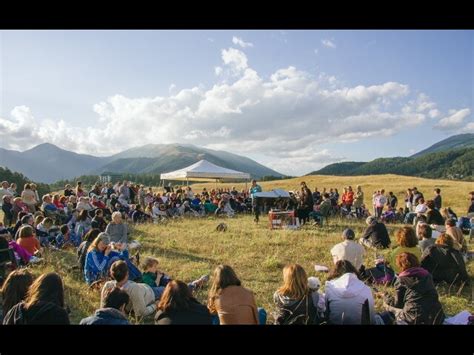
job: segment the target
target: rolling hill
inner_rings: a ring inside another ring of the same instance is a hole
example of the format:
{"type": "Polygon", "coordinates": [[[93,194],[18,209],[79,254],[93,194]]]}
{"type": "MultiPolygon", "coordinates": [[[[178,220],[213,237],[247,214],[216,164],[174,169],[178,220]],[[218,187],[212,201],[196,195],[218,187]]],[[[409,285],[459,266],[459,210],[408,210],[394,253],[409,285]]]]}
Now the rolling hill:
{"type": "Polygon", "coordinates": [[[283,176],[281,174],[245,157],[223,151],[217,151],[191,145],[169,144],[151,144],[127,150],[109,157],[98,157],[76,153],[61,149],[54,145],[45,143],[23,152],[0,148],[0,165],[21,173],[36,181],[50,183],[60,180],[65,180],[84,175],[97,175],[104,172],[119,173],[148,174],[158,174],[182,168],[204,159],[223,167],[249,173],[252,177],[259,178],[266,176],[283,176]]]}
{"type": "Polygon", "coordinates": [[[344,162],[331,164],[317,171],[314,171],[306,175],[332,175],[345,176],[368,175],[393,174],[431,178],[445,178],[470,180],[474,180],[474,134],[464,134],[453,136],[434,145],[410,157],[379,158],[369,162],[344,162]]]}

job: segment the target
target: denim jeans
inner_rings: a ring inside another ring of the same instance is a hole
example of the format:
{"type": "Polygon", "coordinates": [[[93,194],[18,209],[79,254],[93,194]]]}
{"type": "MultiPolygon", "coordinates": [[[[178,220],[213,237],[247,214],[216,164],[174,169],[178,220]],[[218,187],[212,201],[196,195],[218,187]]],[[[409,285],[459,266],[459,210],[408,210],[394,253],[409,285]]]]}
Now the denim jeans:
{"type": "MultiPolygon", "coordinates": [[[[267,313],[264,308],[258,307],[257,310],[258,311],[259,325],[265,325],[267,320],[267,313]]],[[[214,325],[220,325],[220,323],[218,315],[212,315],[211,317],[213,326],[214,325]]]]}
{"type": "MultiPolygon", "coordinates": [[[[155,296],[155,300],[160,300],[163,293],[167,284],[172,280],[168,275],[163,275],[160,280],[160,282],[158,286],[152,288],[155,296]]],[[[190,282],[192,283],[188,283],[188,288],[189,288],[191,292],[195,289],[195,285],[194,282],[190,282]]]]}

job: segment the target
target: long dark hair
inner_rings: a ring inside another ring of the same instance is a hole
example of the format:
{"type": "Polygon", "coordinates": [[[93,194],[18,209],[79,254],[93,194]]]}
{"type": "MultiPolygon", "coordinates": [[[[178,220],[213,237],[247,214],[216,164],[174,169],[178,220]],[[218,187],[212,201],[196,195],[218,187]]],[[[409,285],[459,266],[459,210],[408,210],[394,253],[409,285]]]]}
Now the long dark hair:
{"type": "Polygon", "coordinates": [[[25,300],[29,288],[33,282],[33,276],[28,270],[24,269],[18,269],[20,270],[15,270],[9,274],[5,282],[1,291],[3,300],[3,314],[6,315],[11,308],[18,303],[25,300]]]}
{"type": "Polygon", "coordinates": [[[163,312],[184,310],[190,308],[190,305],[193,299],[193,297],[189,288],[184,282],[177,280],[172,280],[167,284],[157,308],[163,312]]]}
{"type": "Polygon", "coordinates": [[[49,273],[47,274],[42,274],[31,286],[28,291],[26,300],[25,301],[25,308],[27,309],[39,302],[50,302],[55,304],[60,307],[64,307],[64,294],[63,283],[61,277],[56,273],[49,273]]]}
{"type": "Polygon", "coordinates": [[[334,267],[331,271],[328,276],[328,280],[330,280],[335,279],[340,277],[346,273],[354,273],[359,279],[359,274],[357,270],[350,261],[344,260],[341,260],[337,261],[334,267]]]}

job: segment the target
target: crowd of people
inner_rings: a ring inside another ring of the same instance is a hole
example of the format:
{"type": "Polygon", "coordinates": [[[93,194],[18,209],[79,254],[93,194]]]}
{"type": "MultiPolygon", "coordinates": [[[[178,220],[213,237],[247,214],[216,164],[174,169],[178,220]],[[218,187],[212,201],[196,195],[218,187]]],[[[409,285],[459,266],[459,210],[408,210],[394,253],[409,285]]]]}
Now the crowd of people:
{"type": "MultiPolygon", "coordinates": [[[[77,252],[77,264],[73,269],[80,270],[85,284],[100,291],[101,304],[92,316],[82,319],[81,324],[130,324],[130,315],[138,322],[152,315],[156,324],[267,324],[269,317],[265,309],[258,307],[253,292],[245,288],[231,265],[218,265],[212,275],[206,304],[200,304],[195,293],[209,282],[209,274],[187,283],[172,278],[160,269],[158,260],[149,256],[140,262],[140,243],[132,239],[130,225],[184,216],[223,215],[230,218],[236,213],[254,211],[256,222],[264,209],[255,195],[263,190],[254,179],[249,190],[214,189],[195,194],[190,187],[166,187],[162,194],[126,181],[115,184],[95,185],[87,193],[80,182],[74,190],[67,184],[63,193],[42,196],[41,201],[30,184],[26,184],[20,198],[15,196],[16,190],[5,181],[0,190],[4,219],[0,229],[0,249],[16,268],[2,280],[3,324],[69,324],[69,311],[64,300],[64,285],[58,273],[44,274],[35,279],[25,266],[40,262],[46,249],[54,250],[71,248],[77,252]]],[[[372,198],[373,214],[366,208],[362,187],[345,187],[340,197],[337,189],[310,190],[303,181],[300,192],[292,193],[285,207],[294,209],[303,224],[311,219],[318,223],[323,219],[336,215],[364,218],[368,227],[357,239],[354,230],[344,229],[341,241],[329,250],[333,263],[322,293],[319,278],[308,275],[301,265],[294,263],[283,267],[282,283],[273,296],[273,324],[442,324],[446,317],[435,286],[442,283],[460,290],[471,282],[465,266],[469,256],[466,232],[471,233],[470,218],[474,218],[474,192],[470,193],[471,203],[465,216],[459,217],[449,208],[443,208],[441,190],[435,189],[433,198],[428,200],[415,188],[407,190],[404,208],[399,208],[396,196],[383,190],[374,191],[372,198]],[[394,221],[406,223],[396,231],[394,244],[385,224],[394,221]],[[374,250],[378,256],[374,265],[363,265],[369,250],[374,250]],[[392,285],[395,293],[383,293],[376,290],[379,284],[392,285]],[[375,301],[379,297],[383,302],[384,312],[375,313],[375,301]]]]}

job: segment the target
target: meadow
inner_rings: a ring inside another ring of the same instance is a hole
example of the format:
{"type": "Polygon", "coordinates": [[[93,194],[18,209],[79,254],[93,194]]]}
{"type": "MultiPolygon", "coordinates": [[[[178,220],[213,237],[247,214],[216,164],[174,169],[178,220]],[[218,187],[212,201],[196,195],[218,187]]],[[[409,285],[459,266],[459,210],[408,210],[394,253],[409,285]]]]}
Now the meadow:
{"type": "MultiPolygon", "coordinates": [[[[159,259],[161,269],[172,277],[188,282],[206,274],[211,274],[216,265],[223,263],[233,266],[245,286],[255,293],[257,304],[268,311],[268,324],[273,321],[272,313],[274,309],[272,298],[274,292],[282,283],[282,268],[289,263],[300,263],[310,276],[318,276],[322,282],[322,291],[328,274],[314,272],[314,264],[332,266],[332,261],[329,251],[332,246],[341,241],[341,232],[348,227],[352,228],[358,238],[366,226],[364,222],[345,219],[331,219],[328,224],[322,227],[307,225],[298,230],[269,230],[267,217],[262,215],[260,223],[254,223],[252,215],[240,215],[230,219],[210,217],[200,218],[181,218],[162,224],[144,224],[133,226],[132,238],[142,243],[141,257],[153,256],[159,259]],[[225,232],[216,232],[216,225],[223,221],[229,226],[225,232]]],[[[311,190],[335,187],[341,192],[344,185],[361,185],[366,195],[364,200],[368,203],[374,190],[382,188],[395,193],[399,199],[399,206],[403,206],[403,196],[406,188],[416,186],[428,197],[433,196],[433,189],[438,187],[442,190],[443,206],[451,206],[458,215],[464,215],[468,205],[467,194],[474,189],[474,183],[443,180],[433,180],[392,175],[355,177],[311,176],[286,180],[269,181],[260,183],[264,191],[279,188],[297,190],[301,181],[306,181],[311,190]]],[[[70,269],[76,262],[75,250],[65,251],[50,251],[45,255],[45,263],[30,268],[36,274],[52,271],[59,272],[65,283],[66,301],[71,310],[71,323],[78,323],[80,319],[93,313],[99,305],[99,291],[89,289],[78,271],[70,269]]],[[[446,314],[453,314],[466,309],[474,313],[474,290],[470,285],[460,289],[441,285],[438,289],[446,314]]],[[[203,187],[210,189],[215,187],[214,183],[192,185],[194,192],[200,192],[203,187]]],[[[368,252],[364,265],[374,266],[375,252],[368,252]]],[[[208,288],[204,287],[196,296],[200,301],[205,302],[208,288]]],[[[471,276],[471,284],[474,280],[474,261],[469,261],[467,270],[471,276]]],[[[388,228],[394,245],[394,233],[401,225],[390,224],[388,228]]],[[[235,186],[240,190],[245,184],[220,184],[218,186],[235,186]]],[[[380,300],[376,300],[378,310],[382,310],[380,300]]],[[[391,292],[391,287],[383,288],[378,289],[391,292]]],[[[146,319],[144,323],[151,323],[153,319],[146,319]]]]}

